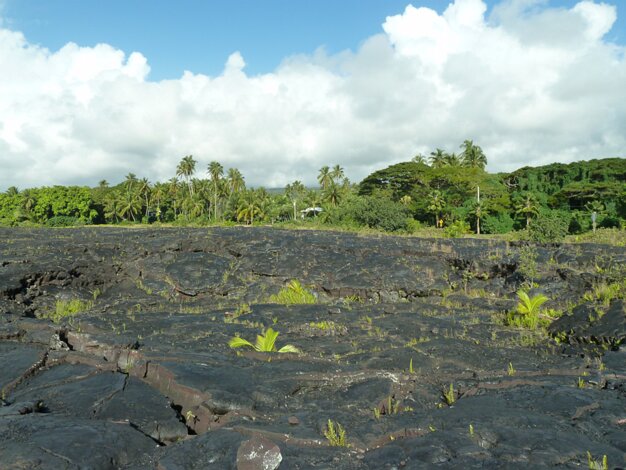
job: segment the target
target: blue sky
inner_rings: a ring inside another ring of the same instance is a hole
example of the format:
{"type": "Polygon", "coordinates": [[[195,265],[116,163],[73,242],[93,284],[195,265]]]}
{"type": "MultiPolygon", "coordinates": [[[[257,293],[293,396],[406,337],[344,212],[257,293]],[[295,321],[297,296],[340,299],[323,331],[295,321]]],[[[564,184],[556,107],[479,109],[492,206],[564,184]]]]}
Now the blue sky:
{"type": "Polygon", "coordinates": [[[182,156],[193,154],[202,177],[211,160],[239,169],[251,186],[283,187],[297,179],[314,186],[320,167],[341,164],[350,180],[358,182],[371,172],[439,148],[456,153],[464,140],[471,139],[487,153],[489,171],[510,171],[523,166],[621,156],[626,148],[626,0],[463,0],[443,1],[367,0],[0,0],[0,191],[14,184],[20,188],[58,184],[96,185],[101,179],[119,183],[129,171],[156,182],[171,179],[182,156]],[[327,54],[313,54],[321,46],[327,54]]]}
{"type": "MultiPolygon", "coordinates": [[[[285,57],[297,54],[310,54],[321,45],[331,54],[347,49],[356,50],[362,41],[375,34],[382,33],[382,24],[387,16],[402,13],[409,0],[120,0],[5,0],[4,16],[11,28],[23,32],[31,43],[39,44],[54,51],[71,41],[81,46],[93,46],[99,43],[107,43],[128,53],[138,51],[148,58],[151,69],[149,80],[180,78],[184,70],[215,76],[220,73],[228,56],[233,52],[240,51],[246,62],[246,73],[251,74],[272,72],[285,57]]],[[[623,0],[610,1],[618,7],[618,19],[608,38],[625,43],[626,4],[623,0]]],[[[412,1],[413,6],[426,6],[442,14],[449,2],[440,0],[412,1]]],[[[570,7],[576,2],[561,0],[543,2],[543,6],[570,7]]],[[[488,15],[495,2],[488,1],[488,15]]]]}

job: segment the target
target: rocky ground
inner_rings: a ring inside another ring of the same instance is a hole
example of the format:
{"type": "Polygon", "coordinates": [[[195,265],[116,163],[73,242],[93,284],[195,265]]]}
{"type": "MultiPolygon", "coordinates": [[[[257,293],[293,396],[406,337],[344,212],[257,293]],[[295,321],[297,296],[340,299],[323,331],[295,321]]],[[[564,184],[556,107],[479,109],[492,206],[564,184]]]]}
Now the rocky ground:
{"type": "Polygon", "coordinates": [[[535,246],[477,239],[443,240],[361,236],[343,233],[296,231],[238,227],[218,229],[146,229],[92,228],[64,230],[0,229],[0,469],[262,469],[539,468],[589,468],[589,457],[600,466],[605,455],[610,469],[626,467],[626,307],[620,293],[609,288],[625,280],[626,249],[597,245],[535,246]],[[506,314],[517,307],[515,292],[526,282],[550,298],[544,311],[563,317],[536,331],[505,325],[506,314]],[[278,331],[277,346],[294,345],[301,353],[267,353],[229,348],[229,342],[236,334],[251,341],[267,327],[278,331]],[[310,289],[318,299],[311,305],[280,305],[268,300],[294,278],[310,289]],[[333,446],[327,437],[329,420],[343,426],[346,446],[333,446]],[[86,310],[66,317],[72,302],[86,310]]]}

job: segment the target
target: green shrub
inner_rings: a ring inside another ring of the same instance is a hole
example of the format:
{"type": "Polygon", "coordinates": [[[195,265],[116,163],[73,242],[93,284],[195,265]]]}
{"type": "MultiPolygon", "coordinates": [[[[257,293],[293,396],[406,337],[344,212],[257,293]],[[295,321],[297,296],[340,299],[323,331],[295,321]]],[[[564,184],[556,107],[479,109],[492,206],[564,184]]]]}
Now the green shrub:
{"type": "Polygon", "coordinates": [[[406,229],[407,233],[411,234],[415,233],[419,230],[420,230],[422,226],[420,222],[411,217],[408,217],[406,223],[407,227],[406,229]]]}
{"type": "Polygon", "coordinates": [[[317,300],[313,293],[301,285],[301,283],[297,280],[292,280],[287,286],[280,290],[278,294],[270,296],[269,301],[271,303],[275,303],[288,305],[297,304],[314,304],[317,300]]]}
{"type": "Polygon", "coordinates": [[[45,225],[51,227],[69,227],[79,225],[85,225],[79,218],[70,216],[54,216],[46,221],[45,225]]]}
{"type": "Polygon", "coordinates": [[[502,213],[495,215],[487,215],[482,219],[481,224],[481,231],[486,234],[502,234],[507,233],[512,231],[514,226],[514,221],[508,213],[502,213]]]}
{"type": "Polygon", "coordinates": [[[539,216],[532,221],[525,234],[529,240],[540,243],[544,243],[559,242],[563,241],[568,232],[571,217],[568,213],[561,211],[546,211],[539,214],[539,216]]]}
{"type": "Polygon", "coordinates": [[[463,235],[471,233],[471,229],[469,224],[462,220],[457,220],[450,225],[445,228],[444,232],[447,237],[454,238],[462,237],[463,235]]]}
{"type": "Polygon", "coordinates": [[[382,197],[361,196],[351,198],[340,206],[330,211],[326,215],[324,220],[328,223],[347,226],[363,226],[390,232],[409,231],[409,210],[401,204],[390,199],[382,197]]]}

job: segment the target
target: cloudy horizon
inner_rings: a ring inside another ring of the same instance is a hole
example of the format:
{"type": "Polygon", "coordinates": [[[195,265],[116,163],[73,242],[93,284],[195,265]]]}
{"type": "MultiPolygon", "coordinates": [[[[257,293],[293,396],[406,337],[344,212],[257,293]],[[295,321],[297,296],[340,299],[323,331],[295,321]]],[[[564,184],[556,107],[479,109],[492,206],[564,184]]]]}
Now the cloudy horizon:
{"type": "Polygon", "coordinates": [[[102,178],[118,184],[129,171],[154,182],[171,179],[182,156],[191,154],[198,162],[196,176],[204,177],[209,161],[219,161],[225,168],[237,167],[251,186],[281,187],[297,179],[314,186],[319,167],[340,164],[354,183],[376,170],[438,148],[457,153],[464,139],[473,139],[487,154],[489,171],[509,171],[522,166],[626,156],[626,46],[613,41],[609,34],[620,13],[614,2],[582,1],[566,9],[535,0],[507,0],[490,8],[481,0],[455,0],[441,13],[414,2],[392,16],[380,19],[381,33],[363,38],[359,48],[328,54],[322,46],[311,54],[289,55],[271,72],[246,74],[246,57],[235,49],[225,60],[222,72],[212,75],[189,71],[174,79],[150,80],[150,59],[140,51],[126,51],[104,43],[89,48],[69,41],[55,51],[36,44],[0,17],[0,170],[0,190],[59,184],[96,185],[102,178]]]}

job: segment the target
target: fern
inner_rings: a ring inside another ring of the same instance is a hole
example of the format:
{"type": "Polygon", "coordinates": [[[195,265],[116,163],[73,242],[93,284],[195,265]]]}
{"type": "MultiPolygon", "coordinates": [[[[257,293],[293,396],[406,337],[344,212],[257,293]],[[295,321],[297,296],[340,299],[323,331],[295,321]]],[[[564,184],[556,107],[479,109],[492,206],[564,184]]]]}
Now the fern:
{"type": "Polygon", "coordinates": [[[339,422],[335,423],[329,419],[328,421],[327,428],[324,432],[324,436],[326,437],[328,441],[331,446],[344,447],[348,447],[345,430],[339,422]]]}

